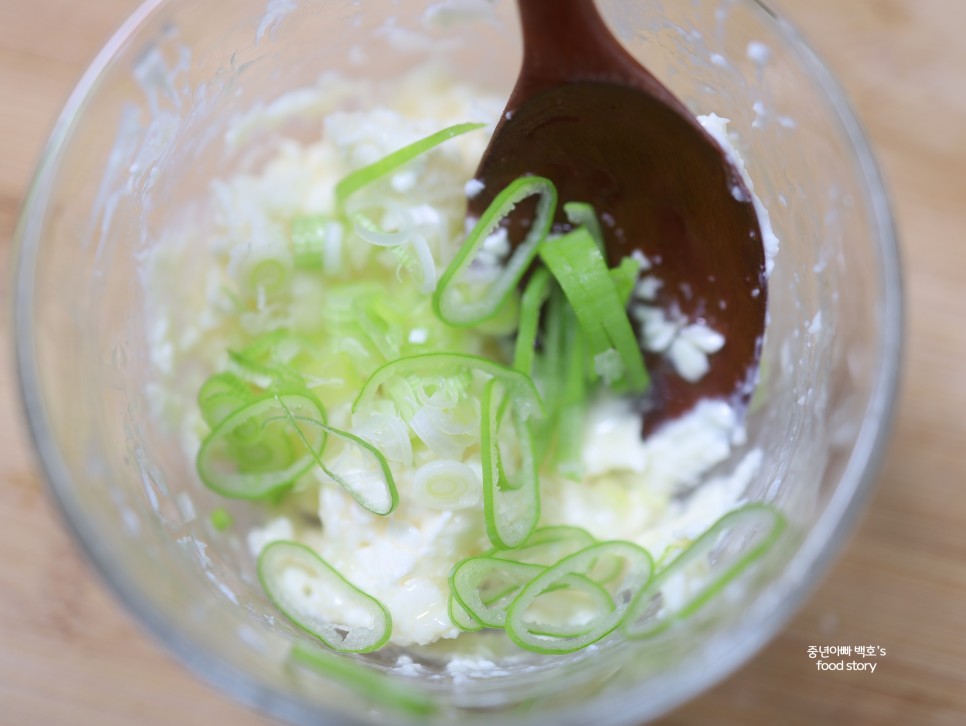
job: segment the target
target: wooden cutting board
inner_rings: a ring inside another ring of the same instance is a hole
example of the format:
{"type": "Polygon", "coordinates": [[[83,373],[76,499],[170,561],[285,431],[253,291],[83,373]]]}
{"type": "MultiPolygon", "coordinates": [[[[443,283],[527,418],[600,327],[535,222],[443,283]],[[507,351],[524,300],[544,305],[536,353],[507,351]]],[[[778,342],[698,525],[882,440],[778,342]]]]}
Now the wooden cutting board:
{"type": "MultiPolygon", "coordinates": [[[[966,414],[966,40],[966,3],[961,0],[780,0],[775,4],[797,23],[843,81],[870,133],[893,193],[906,255],[909,329],[905,383],[895,435],[877,493],[857,533],[825,582],[790,626],[750,664],[715,689],[671,715],[665,723],[806,724],[829,723],[966,724],[966,414]],[[884,647],[875,672],[818,672],[807,647],[857,644],[884,647]]],[[[147,637],[106,593],[96,575],[81,561],[48,503],[20,422],[9,357],[0,358],[0,701],[0,725],[53,724],[266,724],[265,720],[197,681],[147,637]]],[[[137,5],[136,0],[0,0],[0,264],[6,269],[15,218],[44,139],[68,91],[109,34],[137,5]]]]}

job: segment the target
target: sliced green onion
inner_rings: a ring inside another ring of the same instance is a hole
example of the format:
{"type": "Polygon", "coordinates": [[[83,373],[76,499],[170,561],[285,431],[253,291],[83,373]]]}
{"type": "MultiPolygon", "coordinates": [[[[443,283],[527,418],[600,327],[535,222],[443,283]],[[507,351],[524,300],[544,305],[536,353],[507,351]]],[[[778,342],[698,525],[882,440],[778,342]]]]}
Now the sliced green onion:
{"type": "Polygon", "coordinates": [[[325,444],[325,430],[312,426],[307,434],[299,424],[291,421],[306,420],[325,421],[325,413],[320,403],[308,394],[266,395],[235,411],[214,428],[202,443],[196,459],[196,467],[203,484],[226,497],[248,499],[265,498],[291,485],[317,461],[325,444]]]}
{"type": "Polygon", "coordinates": [[[632,602],[623,630],[628,638],[644,638],[658,634],[675,622],[691,616],[711,600],[752,564],[770,550],[785,529],[785,519],[775,508],[763,503],[751,503],[725,514],[660,571],[632,602]],[[722,540],[729,535],[727,547],[721,548],[722,540]]]}
{"type": "Polygon", "coordinates": [[[611,268],[609,272],[612,280],[618,293],[619,298],[626,309],[637,282],[640,272],[640,263],[635,259],[631,257],[625,257],[617,267],[611,268]]]}
{"type": "Polygon", "coordinates": [[[565,557],[584,549],[596,541],[588,531],[579,527],[567,525],[555,525],[538,528],[522,545],[514,549],[492,549],[485,556],[550,567],[565,557]]]}
{"type": "Polygon", "coordinates": [[[329,268],[329,272],[338,272],[339,262],[341,255],[340,249],[343,233],[342,224],[325,215],[299,216],[291,220],[290,235],[292,243],[294,264],[298,269],[312,269],[329,268]]]}
{"type": "Polygon", "coordinates": [[[577,325],[576,316],[571,308],[567,308],[563,314],[565,329],[565,353],[563,386],[559,393],[559,406],[556,430],[555,468],[562,476],[575,481],[581,481],[583,477],[583,466],[582,453],[584,449],[583,438],[589,391],[583,330],[577,325]]]}
{"type": "Polygon", "coordinates": [[[426,153],[445,141],[485,126],[483,123],[465,123],[451,126],[406,146],[369,165],[356,170],[344,178],[336,185],[335,192],[336,205],[340,209],[344,209],[346,201],[352,194],[382,178],[421,155],[426,153]]]}
{"type": "Polygon", "coordinates": [[[551,289],[542,338],[542,354],[536,358],[534,376],[539,383],[542,396],[549,409],[546,416],[535,428],[535,442],[538,458],[542,462],[552,446],[554,437],[557,432],[561,403],[567,368],[567,362],[572,352],[570,338],[572,331],[577,329],[576,321],[573,317],[573,313],[558,285],[554,282],[551,289]]]}
{"type": "Polygon", "coordinates": [[[616,609],[614,602],[605,588],[590,578],[577,574],[570,574],[562,578],[542,594],[530,612],[531,618],[527,623],[529,633],[536,637],[547,636],[555,639],[583,637],[599,629],[601,620],[614,613],[616,609]]]}
{"type": "Polygon", "coordinates": [[[465,559],[456,565],[450,575],[451,592],[470,616],[485,627],[500,628],[504,626],[508,606],[531,580],[546,570],[543,566],[482,556],[465,559]]]}
{"type": "Polygon", "coordinates": [[[381,387],[397,377],[412,376],[426,377],[435,376],[451,376],[456,372],[466,371],[483,373],[499,381],[511,393],[516,407],[522,416],[542,415],[542,404],[539,394],[530,378],[517,371],[482,357],[452,353],[430,353],[403,357],[384,365],[374,372],[366,382],[353,404],[352,411],[356,412],[362,404],[372,399],[381,387]]]}
{"type": "Polygon", "coordinates": [[[264,388],[287,389],[299,389],[304,387],[304,379],[293,364],[309,344],[306,340],[286,329],[279,329],[263,335],[253,341],[240,351],[228,351],[228,356],[240,376],[264,388]]]}
{"type": "Polygon", "coordinates": [[[285,292],[289,287],[292,275],[293,259],[291,252],[285,244],[273,244],[250,245],[247,253],[240,261],[240,279],[243,289],[254,295],[272,295],[285,292]]]}
{"type": "Polygon", "coordinates": [[[201,386],[198,396],[198,403],[202,417],[210,427],[215,427],[231,414],[248,404],[256,397],[248,383],[230,372],[222,372],[209,377],[201,386]]]}
{"type": "Polygon", "coordinates": [[[353,223],[354,232],[365,241],[375,246],[382,247],[395,247],[406,244],[413,236],[415,229],[411,217],[407,214],[401,214],[394,209],[403,223],[397,230],[387,230],[361,212],[355,212],[351,214],[350,218],[353,223]]]}
{"type": "Polygon", "coordinates": [[[231,514],[223,508],[219,508],[212,511],[209,516],[209,520],[213,528],[220,532],[226,531],[232,527],[234,520],[231,514]]]}
{"type": "Polygon", "coordinates": [[[478,505],[481,497],[481,485],[475,472],[467,465],[455,460],[434,460],[420,467],[413,476],[413,498],[417,503],[433,509],[451,511],[473,508],[478,505]]]}
{"type": "Polygon", "coordinates": [[[541,177],[530,176],[517,179],[501,192],[482,215],[439,280],[433,299],[433,309],[440,319],[453,326],[473,326],[495,315],[516,286],[536,255],[538,247],[550,231],[556,208],[557,196],[556,189],[550,181],[541,177]],[[508,260],[497,269],[483,271],[482,280],[473,283],[473,263],[477,262],[478,250],[509,216],[520,201],[532,196],[538,196],[536,215],[524,240],[513,249],[508,260]]]}
{"type": "Polygon", "coordinates": [[[539,254],[562,288],[575,312],[586,337],[590,355],[595,356],[604,353],[613,347],[619,353],[625,368],[625,381],[630,392],[641,392],[647,387],[649,379],[644,366],[642,352],[627,314],[600,250],[590,233],[583,227],[540,246],[539,254]]]}
{"type": "Polygon", "coordinates": [[[375,311],[371,301],[360,297],[355,300],[355,309],[357,314],[356,321],[368,340],[385,360],[389,361],[397,359],[400,353],[401,337],[399,329],[393,328],[375,311]]]}
{"type": "Polygon", "coordinates": [[[317,638],[334,650],[345,653],[372,652],[388,642],[392,629],[391,614],[382,603],[353,585],[310,548],[291,541],[276,541],[265,547],[258,558],[257,571],[260,582],[271,601],[285,616],[301,629],[317,638]]]}
{"type": "Polygon", "coordinates": [[[519,324],[515,346],[513,367],[526,375],[531,375],[533,366],[537,331],[539,323],[541,307],[550,295],[550,276],[547,270],[541,267],[533,275],[529,281],[522,297],[519,315],[519,324]]]}
{"type": "Polygon", "coordinates": [[[602,252],[605,252],[605,243],[602,229],[595,209],[592,204],[581,202],[569,202],[562,205],[568,220],[575,228],[580,227],[585,227],[595,241],[602,252]]]}
{"type": "Polygon", "coordinates": [[[323,419],[293,414],[283,397],[276,395],[279,405],[284,411],[285,417],[298,432],[303,444],[311,451],[316,462],[328,476],[346,490],[364,508],[376,515],[385,516],[395,510],[399,501],[398,492],[389,465],[382,453],[373,445],[356,435],[327,425],[323,419]],[[307,424],[345,442],[346,448],[337,460],[339,465],[336,471],[333,463],[325,464],[320,453],[316,455],[302,432],[301,426],[307,424]]]}
{"type": "Polygon", "coordinates": [[[539,482],[532,434],[515,401],[499,379],[494,378],[486,384],[481,401],[482,424],[481,443],[485,529],[490,540],[497,547],[507,549],[519,546],[532,534],[539,520],[540,508],[539,482]],[[509,415],[500,415],[506,405],[509,415]]]}
{"type": "Polygon", "coordinates": [[[468,611],[456,597],[455,594],[451,593],[448,600],[448,613],[451,621],[457,627],[465,632],[473,632],[481,630],[484,626],[468,611]]]}
{"type": "Polygon", "coordinates": [[[617,628],[626,614],[629,603],[646,585],[652,575],[653,562],[647,551],[629,542],[620,541],[598,543],[565,558],[536,577],[522,590],[507,610],[505,625],[508,636],[522,648],[543,654],[561,654],[573,652],[598,641],[617,628]],[[548,623],[534,620],[533,616],[540,612],[539,601],[562,586],[573,587],[575,575],[593,582],[589,576],[599,565],[603,558],[619,557],[624,562],[622,575],[609,591],[613,608],[600,613],[592,621],[576,623],[570,618],[561,623],[548,623]],[[547,635],[555,631],[565,635],[547,635]]]}
{"type": "Polygon", "coordinates": [[[364,698],[418,719],[434,714],[437,710],[436,702],[428,695],[408,684],[400,683],[388,676],[346,658],[303,643],[296,643],[291,650],[290,657],[292,661],[326,678],[343,684],[364,698]]]}

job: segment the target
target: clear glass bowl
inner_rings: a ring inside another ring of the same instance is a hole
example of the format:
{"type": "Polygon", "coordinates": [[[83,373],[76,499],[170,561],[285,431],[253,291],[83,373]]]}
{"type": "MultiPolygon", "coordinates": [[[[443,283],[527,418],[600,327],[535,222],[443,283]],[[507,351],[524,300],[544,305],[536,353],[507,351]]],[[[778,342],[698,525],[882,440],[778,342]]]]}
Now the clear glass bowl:
{"type": "MultiPolygon", "coordinates": [[[[271,102],[333,70],[352,78],[388,79],[435,57],[469,80],[504,96],[511,86],[519,59],[518,33],[510,0],[354,0],[149,0],[122,28],[95,61],[66,105],[39,167],[17,233],[16,327],[22,392],[35,443],[51,486],[77,538],[116,593],[153,633],[197,673],[245,702],[295,722],[397,721],[404,716],[376,698],[290,667],[284,656],[293,632],[272,624],[238,536],[218,537],[202,515],[217,503],[198,483],[180,441],[150,417],[146,400],[152,369],[138,261],[173,216],[188,214],[213,178],[262,165],[284,135],[309,138],[319,124],[310,107],[292,117],[271,102]],[[256,106],[275,119],[226,138],[225,130],[256,106]]],[[[746,494],[775,503],[786,513],[796,533],[731,599],[724,598],[658,640],[611,645],[559,660],[540,658],[488,679],[392,673],[383,655],[368,659],[374,674],[429,693],[440,709],[434,720],[479,723],[633,723],[657,716],[713,684],[751,657],[792,616],[842,545],[869,490],[885,444],[897,387],[902,325],[899,261],[887,200],[867,143],[838,85],[788,24],[754,1],[600,0],[601,10],[627,47],[698,113],[714,112],[731,119],[749,169],[782,244],[771,284],[761,398],[748,423],[748,445],[762,448],[766,462],[746,494]]]]}

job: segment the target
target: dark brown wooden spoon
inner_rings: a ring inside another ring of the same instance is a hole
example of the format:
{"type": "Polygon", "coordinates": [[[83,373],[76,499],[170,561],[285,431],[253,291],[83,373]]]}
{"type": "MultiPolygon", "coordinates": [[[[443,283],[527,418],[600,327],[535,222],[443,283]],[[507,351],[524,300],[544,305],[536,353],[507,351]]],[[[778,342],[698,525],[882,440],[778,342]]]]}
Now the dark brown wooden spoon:
{"type": "MultiPolygon", "coordinates": [[[[747,403],[760,354],[766,307],[765,262],[761,232],[749,191],[719,146],[684,105],[620,46],[596,11],[593,0],[518,0],[524,43],[524,58],[519,78],[476,174],[484,189],[469,202],[469,216],[479,217],[499,191],[521,175],[544,175],[558,186],[561,209],[554,228],[562,232],[569,228],[561,206],[568,201],[591,202],[601,216],[609,264],[614,265],[638,249],[655,265],[649,273],[663,281],[652,304],[691,322],[702,322],[727,338],[724,347],[709,359],[710,369],[697,383],[683,379],[663,353],[644,352],[653,385],[640,403],[644,435],[692,409],[701,399],[725,399],[742,406],[747,403]]],[[[522,239],[533,210],[522,204],[510,223],[510,242],[522,239]]]]}

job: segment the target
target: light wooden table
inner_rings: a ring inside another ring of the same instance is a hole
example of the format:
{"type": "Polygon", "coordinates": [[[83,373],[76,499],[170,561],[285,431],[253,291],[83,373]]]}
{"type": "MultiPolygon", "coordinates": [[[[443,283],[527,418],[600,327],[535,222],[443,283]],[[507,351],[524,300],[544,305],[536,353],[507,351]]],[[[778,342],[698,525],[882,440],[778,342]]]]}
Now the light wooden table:
{"type": "MultiPolygon", "coordinates": [[[[966,40],[966,3],[961,0],[781,0],[777,3],[797,22],[844,83],[868,129],[892,189],[906,254],[909,330],[906,376],[897,428],[880,485],[862,525],[831,574],[793,623],[746,668],[670,717],[668,723],[804,724],[829,723],[966,724],[966,414],[966,40]],[[805,652],[808,644],[869,643],[888,649],[875,673],[819,673],[805,652]]],[[[267,722],[195,680],[137,627],[80,559],[49,506],[21,426],[8,355],[0,360],[0,725],[35,724],[263,724],[267,722]]],[[[138,0],[0,0],[0,266],[5,270],[16,214],[42,143],[69,89],[111,31],[134,9],[138,0]]]]}

